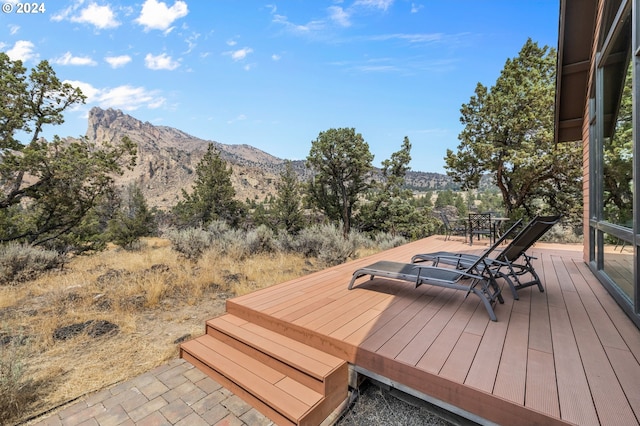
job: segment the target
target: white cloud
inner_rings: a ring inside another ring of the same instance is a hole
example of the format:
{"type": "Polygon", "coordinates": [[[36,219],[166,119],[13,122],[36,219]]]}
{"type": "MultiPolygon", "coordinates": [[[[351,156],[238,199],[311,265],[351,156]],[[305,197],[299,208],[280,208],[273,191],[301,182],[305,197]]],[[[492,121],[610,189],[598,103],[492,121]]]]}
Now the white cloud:
{"type": "Polygon", "coordinates": [[[200,37],[199,33],[194,32],[190,35],[184,38],[184,40],[188,47],[187,51],[184,53],[190,53],[197,45],[197,41],[200,37]]]}
{"type": "Polygon", "coordinates": [[[25,62],[32,59],[36,59],[38,55],[33,52],[35,46],[32,42],[24,40],[19,40],[14,44],[13,48],[6,51],[6,53],[12,61],[20,60],[23,62],[25,62]]]}
{"type": "Polygon", "coordinates": [[[393,4],[394,0],[356,0],[353,5],[356,6],[362,6],[379,9],[386,10],[393,4]]]}
{"type": "Polygon", "coordinates": [[[326,27],[325,22],[320,20],[311,21],[305,25],[291,23],[286,16],[282,15],[275,14],[273,17],[272,22],[282,25],[291,32],[299,34],[307,34],[311,32],[322,30],[326,27]]]}
{"type": "Polygon", "coordinates": [[[230,39],[231,40],[227,40],[226,44],[229,46],[234,46],[238,43],[234,40],[230,39]]]}
{"type": "Polygon", "coordinates": [[[247,116],[244,114],[240,114],[236,118],[227,121],[227,124],[232,124],[239,121],[243,121],[247,119],[247,116]]]}
{"type": "Polygon", "coordinates": [[[188,13],[188,9],[187,5],[184,1],[178,0],[169,8],[166,3],[155,0],[146,0],[143,5],[140,15],[135,21],[144,27],[146,32],[147,31],[155,29],[163,31],[170,31],[174,21],[187,15],[188,13]]]}
{"type": "Polygon", "coordinates": [[[272,58],[273,61],[279,61],[281,59],[281,55],[277,54],[272,54],[271,58],[272,58]]]}
{"type": "Polygon", "coordinates": [[[79,57],[73,56],[70,52],[66,52],[62,57],[57,58],[53,60],[54,63],[60,65],[85,66],[94,66],[98,64],[95,61],[89,57],[79,57]]]}
{"type": "Polygon", "coordinates": [[[113,69],[122,67],[128,63],[131,62],[132,58],[130,56],[126,55],[119,55],[121,56],[117,56],[105,57],[104,59],[113,69]]]}
{"type": "Polygon", "coordinates": [[[17,34],[20,29],[20,26],[16,25],[9,25],[9,27],[10,35],[14,35],[17,34]]]}
{"type": "Polygon", "coordinates": [[[55,22],[59,22],[70,18],[68,17],[83,5],[83,0],[76,0],[75,2],[66,8],[61,10],[57,13],[51,16],[51,20],[55,22]]]}
{"type": "Polygon", "coordinates": [[[151,109],[155,109],[159,108],[165,104],[166,103],[166,99],[161,97],[159,97],[154,100],[151,100],[147,105],[148,108],[151,109]]]}
{"type": "Polygon", "coordinates": [[[447,36],[442,33],[418,33],[414,34],[398,33],[392,34],[385,34],[367,37],[368,40],[377,41],[397,40],[401,40],[406,41],[410,43],[428,43],[443,42],[449,39],[452,40],[459,36],[447,36]]]}
{"type": "Polygon", "coordinates": [[[100,94],[100,89],[95,88],[90,84],[85,82],[74,80],[67,80],[63,83],[68,83],[74,87],[79,88],[86,97],[86,103],[89,104],[95,102],[98,98],[100,94]]]}
{"type": "Polygon", "coordinates": [[[117,28],[120,24],[117,20],[114,13],[109,5],[103,6],[99,6],[94,1],[85,8],[81,10],[79,15],[70,17],[71,22],[85,23],[93,25],[99,29],[117,28]]]}
{"type": "Polygon", "coordinates": [[[179,67],[180,65],[179,61],[174,61],[171,57],[164,53],[156,56],[149,54],[146,55],[145,59],[145,63],[146,67],[152,70],[173,70],[179,67]]]}
{"type": "Polygon", "coordinates": [[[230,55],[233,60],[236,61],[244,60],[247,56],[249,54],[253,52],[253,49],[246,47],[235,51],[227,52],[225,53],[229,55],[230,55]]]}
{"type": "Polygon", "coordinates": [[[417,13],[420,9],[424,8],[424,5],[413,3],[411,5],[411,13],[417,13]]]}
{"type": "Polygon", "coordinates": [[[331,20],[339,25],[343,27],[348,27],[351,25],[350,18],[350,13],[346,11],[341,7],[337,6],[332,6],[328,8],[328,9],[331,20]]]}
{"type": "Polygon", "coordinates": [[[165,103],[165,99],[157,95],[156,92],[146,90],[144,87],[134,87],[126,85],[110,89],[106,89],[102,91],[99,97],[99,103],[103,106],[109,108],[116,108],[126,110],[134,110],[144,106],[148,108],[157,108],[161,106],[165,103]]]}
{"type": "Polygon", "coordinates": [[[129,111],[136,110],[143,107],[151,109],[156,109],[165,105],[166,99],[159,95],[158,91],[152,91],[148,90],[143,87],[135,87],[128,85],[119,86],[114,88],[97,88],[88,83],[77,81],[64,81],[75,87],[79,87],[83,93],[87,97],[86,104],[96,104],[103,108],[114,108],[129,111]]]}

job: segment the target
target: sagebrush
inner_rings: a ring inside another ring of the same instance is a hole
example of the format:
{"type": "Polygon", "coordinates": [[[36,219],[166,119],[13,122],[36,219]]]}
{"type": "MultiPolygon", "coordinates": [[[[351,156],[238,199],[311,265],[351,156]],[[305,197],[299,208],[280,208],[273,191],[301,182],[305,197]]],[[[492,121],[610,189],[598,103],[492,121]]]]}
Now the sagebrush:
{"type": "Polygon", "coordinates": [[[33,279],[44,272],[55,268],[59,268],[63,266],[66,260],[65,256],[55,251],[43,249],[26,244],[14,243],[9,243],[4,245],[0,245],[0,284],[17,283],[33,279]]]}

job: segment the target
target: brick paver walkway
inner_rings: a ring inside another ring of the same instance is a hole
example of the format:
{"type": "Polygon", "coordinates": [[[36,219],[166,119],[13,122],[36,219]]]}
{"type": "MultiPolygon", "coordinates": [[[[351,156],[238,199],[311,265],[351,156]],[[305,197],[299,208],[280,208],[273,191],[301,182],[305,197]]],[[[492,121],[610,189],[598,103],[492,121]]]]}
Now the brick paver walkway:
{"type": "Polygon", "coordinates": [[[113,387],[85,397],[78,401],[32,424],[40,426],[55,425],[87,426],[92,425],[108,426],[123,425],[157,426],[164,425],[196,426],[201,425],[274,425],[271,421],[242,400],[184,360],[176,359],[147,373],[113,387]]]}

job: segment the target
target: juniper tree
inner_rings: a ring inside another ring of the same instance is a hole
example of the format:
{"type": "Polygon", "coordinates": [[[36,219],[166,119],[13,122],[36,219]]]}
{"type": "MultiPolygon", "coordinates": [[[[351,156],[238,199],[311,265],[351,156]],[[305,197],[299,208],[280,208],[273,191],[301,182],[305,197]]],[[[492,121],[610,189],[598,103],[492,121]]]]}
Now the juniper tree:
{"type": "Polygon", "coordinates": [[[142,237],[154,235],[157,231],[157,225],[153,213],[149,208],[139,183],[130,183],[126,189],[124,195],[120,208],[109,221],[107,231],[110,241],[124,248],[129,248],[142,237]]]}
{"type": "Polygon", "coordinates": [[[304,226],[304,218],[302,213],[300,184],[291,162],[287,162],[284,170],[280,175],[280,179],[276,184],[276,196],[273,202],[272,214],[276,222],[276,226],[282,228],[291,234],[297,234],[304,226]]]}
{"type": "Polygon", "coordinates": [[[555,90],[556,51],[548,46],[540,47],[529,38],[515,58],[507,60],[494,86],[488,88],[479,82],[470,101],[462,106],[460,121],[465,126],[459,136],[460,143],[456,152],[448,150],[445,158],[447,173],[465,189],[476,189],[483,174],[490,173],[501,194],[506,212],[510,217],[523,216],[532,216],[538,212],[537,200],[541,200],[551,209],[561,213],[568,213],[575,210],[572,205],[580,202],[581,146],[574,143],[555,144],[553,134],[555,90]],[[561,202],[558,195],[564,195],[561,202]]]}
{"type": "Polygon", "coordinates": [[[222,220],[232,225],[238,225],[243,215],[243,209],[240,201],[235,199],[235,190],[232,185],[231,178],[233,171],[227,164],[213,144],[209,144],[206,152],[196,167],[196,177],[190,194],[183,189],[182,194],[183,199],[173,208],[181,225],[190,227],[197,226],[204,226],[214,221],[222,220]]]}
{"type": "Polygon", "coordinates": [[[411,143],[406,136],[399,151],[393,152],[390,158],[383,161],[379,180],[373,183],[366,202],[362,207],[359,217],[361,230],[368,232],[387,232],[394,235],[399,234],[409,238],[424,236],[426,223],[425,217],[413,201],[413,193],[405,187],[405,180],[406,174],[410,169],[411,153],[411,143]]]}
{"type": "MultiPolygon", "coordinates": [[[[131,167],[135,162],[135,146],[127,137],[115,145],[90,143],[86,138],[64,140],[55,135],[51,143],[41,138],[44,127],[64,123],[64,112],[72,106],[84,103],[85,97],[79,89],[60,81],[47,61],[42,61],[28,74],[21,61],[13,61],[4,53],[0,53],[0,242],[21,241],[35,245],[52,244],[76,232],[86,216],[112,187],[114,174],[122,173],[123,167],[131,167]]],[[[92,244],[79,232],[71,241],[75,240],[77,244],[92,244]]]]}
{"type": "Polygon", "coordinates": [[[306,161],[307,167],[311,169],[313,176],[308,183],[308,197],[311,204],[323,212],[328,219],[342,224],[343,233],[345,237],[349,234],[352,224],[354,211],[364,191],[368,188],[367,177],[372,168],[373,155],[369,152],[369,147],[360,133],[356,133],[354,128],[332,129],[320,133],[316,140],[312,141],[311,149],[306,161]]]}

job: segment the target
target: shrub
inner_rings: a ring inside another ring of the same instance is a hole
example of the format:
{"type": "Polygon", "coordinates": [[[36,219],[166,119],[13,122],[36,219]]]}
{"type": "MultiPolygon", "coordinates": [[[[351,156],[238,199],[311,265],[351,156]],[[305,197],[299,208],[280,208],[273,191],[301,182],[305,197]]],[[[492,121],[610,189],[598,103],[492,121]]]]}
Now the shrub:
{"type": "Polygon", "coordinates": [[[61,254],[56,251],[43,249],[25,244],[13,243],[9,243],[0,247],[0,284],[17,283],[33,279],[46,271],[63,266],[66,258],[61,254]]]}
{"type": "Polygon", "coordinates": [[[380,233],[375,235],[374,240],[375,246],[381,250],[385,250],[400,246],[408,242],[407,241],[406,238],[398,235],[394,235],[387,233],[380,233]]]}
{"type": "Polygon", "coordinates": [[[321,225],[303,229],[291,242],[292,249],[302,254],[306,257],[316,257],[328,266],[336,265],[344,262],[350,257],[354,255],[357,248],[358,242],[362,240],[357,232],[351,232],[345,240],[341,228],[331,225],[321,225]]]}
{"type": "Polygon", "coordinates": [[[351,257],[355,255],[357,247],[357,233],[351,232],[347,238],[345,239],[340,229],[332,227],[334,229],[326,229],[323,231],[333,231],[331,232],[323,232],[322,248],[318,258],[320,261],[329,266],[337,265],[345,262],[351,257]]]}
{"type": "Polygon", "coordinates": [[[385,233],[377,234],[374,239],[369,238],[364,234],[353,230],[345,240],[341,228],[332,224],[316,225],[301,230],[299,234],[295,235],[282,231],[276,236],[273,230],[265,225],[261,225],[254,229],[247,231],[231,228],[224,222],[217,221],[211,223],[205,230],[196,228],[169,231],[166,236],[171,242],[174,249],[189,259],[195,261],[199,259],[205,251],[212,251],[220,255],[226,255],[238,260],[261,253],[286,252],[295,252],[309,258],[317,258],[325,264],[331,266],[342,263],[354,256],[358,248],[373,249],[377,248],[384,249],[392,248],[407,242],[403,236],[394,236],[385,233]]]}
{"type": "Polygon", "coordinates": [[[541,239],[541,241],[560,243],[583,243],[583,236],[579,234],[581,232],[581,228],[574,228],[568,225],[562,223],[558,223],[551,228],[541,239]]]}
{"type": "Polygon", "coordinates": [[[32,402],[38,398],[38,395],[34,388],[32,381],[26,378],[25,369],[25,361],[29,353],[27,348],[23,344],[23,338],[11,338],[7,336],[10,341],[5,344],[4,339],[0,343],[0,424],[10,424],[24,414],[24,410],[27,410],[32,402]]]}
{"type": "Polygon", "coordinates": [[[231,229],[227,222],[221,220],[217,220],[208,224],[206,230],[211,236],[213,240],[220,239],[224,237],[226,233],[228,233],[231,229]]]}
{"type": "Polygon", "coordinates": [[[172,244],[172,248],[177,251],[189,260],[195,261],[200,258],[204,251],[211,247],[212,243],[211,235],[208,231],[198,228],[189,228],[181,230],[171,230],[166,233],[166,236],[172,244]]]}
{"type": "Polygon", "coordinates": [[[200,258],[205,251],[212,250],[218,253],[230,256],[236,259],[242,259],[250,255],[267,252],[272,252],[277,250],[274,233],[267,227],[262,225],[255,229],[248,231],[231,228],[223,221],[214,221],[206,229],[190,228],[182,230],[172,230],[167,233],[167,237],[171,242],[174,249],[189,259],[195,261],[200,258]]]}
{"type": "Polygon", "coordinates": [[[235,259],[243,259],[250,254],[250,250],[249,243],[247,239],[247,233],[239,229],[229,229],[227,232],[215,238],[212,245],[220,254],[223,254],[235,259]]]}
{"type": "Polygon", "coordinates": [[[315,226],[313,227],[305,228],[295,237],[291,240],[291,246],[292,250],[298,252],[306,257],[315,257],[319,256],[322,250],[323,238],[319,226],[315,226]]]}
{"type": "Polygon", "coordinates": [[[287,253],[288,252],[293,252],[296,250],[294,245],[296,244],[295,242],[299,237],[299,235],[294,235],[284,230],[280,230],[274,242],[276,250],[287,253]]]}
{"type": "Polygon", "coordinates": [[[265,225],[260,225],[255,229],[247,232],[246,237],[249,253],[252,254],[274,252],[277,248],[275,241],[275,236],[273,231],[265,225]]]}

